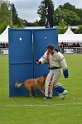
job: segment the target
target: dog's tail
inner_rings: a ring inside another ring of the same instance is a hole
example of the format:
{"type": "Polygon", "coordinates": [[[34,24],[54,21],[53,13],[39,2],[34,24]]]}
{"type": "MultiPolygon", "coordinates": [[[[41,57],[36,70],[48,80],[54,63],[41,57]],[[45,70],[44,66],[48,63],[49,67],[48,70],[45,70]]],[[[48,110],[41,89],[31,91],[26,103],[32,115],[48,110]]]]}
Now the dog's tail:
{"type": "Polygon", "coordinates": [[[18,84],[18,81],[16,81],[15,86],[16,87],[18,88],[22,86],[24,83],[22,83],[18,84]]]}

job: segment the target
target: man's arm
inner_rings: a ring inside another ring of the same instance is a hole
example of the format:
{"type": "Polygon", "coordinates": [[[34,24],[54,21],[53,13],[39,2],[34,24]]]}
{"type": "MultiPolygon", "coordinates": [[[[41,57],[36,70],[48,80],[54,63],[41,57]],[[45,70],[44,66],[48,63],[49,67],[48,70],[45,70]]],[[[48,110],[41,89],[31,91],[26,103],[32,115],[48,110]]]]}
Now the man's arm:
{"type": "Polygon", "coordinates": [[[36,60],[36,64],[42,64],[46,63],[47,59],[47,52],[45,52],[43,56],[38,60],[36,60]]]}

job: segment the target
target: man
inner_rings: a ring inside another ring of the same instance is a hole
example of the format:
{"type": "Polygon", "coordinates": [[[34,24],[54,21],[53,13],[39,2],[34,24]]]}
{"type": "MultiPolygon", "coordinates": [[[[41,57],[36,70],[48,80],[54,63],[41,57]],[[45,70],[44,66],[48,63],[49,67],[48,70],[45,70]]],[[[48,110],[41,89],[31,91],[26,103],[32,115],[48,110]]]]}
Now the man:
{"type": "Polygon", "coordinates": [[[63,73],[65,78],[68,78],[68,70],[65,58],[64,58],[63,54],[62,54],[56,50],[55,49],[53,44],[51,44],[47,46],[47,50],[42,57],[38,60],[36,60],[36,64],[44,64],[47,60],[48,62],[48,66],[50,70],[50,71],[47,76],[47,78],[45,82],[45,99],[51,99],[52,97],[52,90],[54,86],[55,90],[59,93],[62,93],[62,99],[63,99],[65,98],[67,94],[67,90],[59,83],[59,79],[62,74],[63,71],[63,73]]]}

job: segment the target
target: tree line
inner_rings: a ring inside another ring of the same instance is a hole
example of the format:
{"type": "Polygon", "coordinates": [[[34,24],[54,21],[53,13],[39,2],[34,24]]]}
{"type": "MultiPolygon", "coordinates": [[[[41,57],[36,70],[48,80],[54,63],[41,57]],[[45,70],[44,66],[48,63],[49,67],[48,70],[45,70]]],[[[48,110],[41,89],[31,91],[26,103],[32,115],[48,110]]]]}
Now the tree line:
{"type": "MultiPolygon", "coordinates": [[[[34,26],[45,26],[45,3],[44,5],[45,0],[42,0],[41,3],[38,8],[37,13],[39,15],[40,19],[38,21],[36,18],[36,21],[32,23],[31,23],[26,20],[22,20],[24,19],[19,18],[17,11],[14,4],[12,4],[8,1],[1,0],[0,3],[0,35],[6,27],[8,25],[10,25],[10,27],[15,27],[20,28],[18,27],[34,26]]],[[[75,33],[82,33],[82,9],[77,8],[73,5],[72,5],[68,2],[63,5],[59,5],[57,9],[53,9],[55,8],[55,6],[52,0],[48,0],[50,3],[52,9],[53,15],[53,25],[58,27],[59,34],[60,33],[64,33],[66,30],[68,26],[78,26],[78,28],[75,33]]]]}

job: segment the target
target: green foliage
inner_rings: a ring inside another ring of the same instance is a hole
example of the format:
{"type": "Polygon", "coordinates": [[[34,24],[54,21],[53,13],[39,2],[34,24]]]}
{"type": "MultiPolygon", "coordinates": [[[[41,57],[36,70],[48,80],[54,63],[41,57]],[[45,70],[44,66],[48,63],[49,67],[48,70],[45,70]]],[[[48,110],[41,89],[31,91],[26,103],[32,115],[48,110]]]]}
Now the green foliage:
{"type": "MultiPolygon", "coordinates": [[[[1,0],[0,1],[1,5],[0,6],[0,34],[4,31],[8,24],[9,25],[11,26],[9,27],[19,27],[17,28],[28,26],[45,26],[45,8],[44,1],[46,0],[42,0],[41,4],[38,8],[37,13],[39,15],[40,19],[39,22],[37,19],[35,22],[31,23],[26,20],[24,20],[18,17],[18,14],[16,9],[13,3],[12,5],[9,1],[1,0]],[[9,11],[10,4],[11,6],[10,10],[9,11]]],[[[63,5],[59,5],[59,6],[55,11],[54,8],[54,2],[53,4],[52,0],[49,0],[50,4],[52,8],[53,16],[53,24],[54,26],[58,26],[59,32],[60,33],[62,32],[63,33],[68,26],[68,25],[72,26],[75,25],[73,26],[77,25],[82,25],[82,9],[79,9],[69,3],[68,2],[63,5]],[[61,23],[62,18],[64,20],[65,24],[63,23],[61,23]],[[61,26],[59,25],[63,24],[62,26],[62,30],[61,27],[61,26]],[[64,24],[65,26],[63,29],[64,24]]],[[[82,33],[82,29],[81,26],[79,26],[79,29],[75,32],[78,33],[82,33]]]]}
{"type": "Polygon", "coordinates": [[[79,25],[77,30],[74,32],[77,34],[82,34],[82,25],[79,25]]]}
{"type": "Polygon", "coordinates": [[[76,9],[74,5],[72,5],[68,2],[63,5],[59,5],[59,7],[57,9],[62,11],[63,10],[67,9],[71,11],[75,11],[76,9]]]}
{"type": "Polygon", "coordinates": [[[12,24],[14,25],[18,24],[18,15],[15,7],[14,4],[11,4],[12,17],[12,24]]]}
{"type": "Polygon", "coordinates": [[[10,17],[8,7],[6,3],[2,3],[0,9],[0,24],[2,24],[5,20],[8,25],[9,23],[9,21],[10,17]]]}
{"type": "Polygon", "coordinates": [[[80,22],[77,24],[82,25],[82,9],[78,9],[78,7],[75,11],[76,13],[80,18],[80,22]]]}
{"type": "MultiPolygon", "coordinates": [[[[45,19],[46,15],[45,6],[45,0],[44,0],[41,2],[41,6],[40,4],[38,11],[37,9],[37,14],[39,14],[40,20],[39,21],[39,25],[43,26],[44,24],[45,26],[45,19]]],[[[52,1],[53,0],[48,0],[51,6],[52,10],[52,14],[54,14],[54,5],[52,1]]]]}
{"type": "Polygon", "coordinates": [[[37,19],[34,23],[34,26],[38,26],[39,24],[37,19]]]}
{"type": "Polygon", "coordinates": [[[12,4],[8,1],[2,0],[1,2],[0,0],[1,5],[0,6],[0,34],[4,31],[7,26],[10,25],[10,27],[18,27],[18,28],[27,26],[28,24],[28,22],[27,21],[22,19],[18,17],[18,14],[14,5],[15,4],[12,4]]]}
{"type": "MultiPolygon", "coordinates": [[[[66,20],[64,21],[68,23],[66,24],[73,25],[71,26],[76,25],[80,24],[81,20],[81,18],[78,13],[76,8],[74,8],[76,7],[68,3],[67,3],[63,5],[60,5],[54,12],[54,24],[57,25],[58,25],[59,21],[62,19],[66,20]]],[[[79,12],[82,13],[82,11],[79,12]]]]}
{"type": "Polygon", "coordinates": [[[81,124],[82,122],[82,88],[81,84],[82,80],[82,63],[81,65],[82,59],[82,54],[67,54],[65,55],[64,55],[67,61],[68,66],[69,70],[69,77],[70,78],[66,79],[62,76],[60,80],[60,81],[64,87],[68,90],[68,94],[66,99],[62,100],[61,99],[61,95],[57,97],[53,97],[52,100],[44,100],[43,97],[38,95],[36,98],[31,98],[28,96],[13,97],[9,98],[8,95],[9,92],[8,87],[9,89],[8,80],[9,80],[8,75],[8,56],[6,55],[0,55],[0,123],[3,124],[55,124],[53,123],[60,124],[81,124]]]}
{"type": "Polygon", "coordinates": [[[64,19],[62,19],[59,24],[58,27],[58,33],[61,34],[65,33],[65,31],[66,31],[68,27],[66,21],[65,23],[64,19]]]}
{"type": "Polygon", "coordinates": [[[1,5],[0,6],[0,34],[3,32],[9,23],[9,13],[7,4],[2,0],[1,2],[0,0],[1,5]]]}
{"type": "Polygon", "coordinates": [[[6,21],[5,20],[2,24],[1,22],[0,29],[0,34],[6,29],[7,25],[8,25],[6,21]]]}
{"type": "MultiPolygon", "coordinates": [[[[67,9],[65,9],[61,11],[61,10],[57,10],[57,11],[56,10],[54,15],[54,20],[56,21],[57,20],[57,23],[61,21],[61,19],[64,19],[66,23],[67,22],[67,24],[70,24],[70,25],[77,25],[80,22],[80,17],[77,16],[77,14],[74,11],[71,11],[67,9]]],[[[56,23],[56,22],[55,23],[56,23]]]]}
{"type": "MultiPolygon", "coordinates": [[[[74,7],[76,6],[70,4],[69,2],[68,4],[68,2],[63,5],[59,5],[59,6],[55,11],[54,8],[54,2],[53,4],[52,0],[50,0],[51,6],[52,6],[53,14],[53,22],[54,26],[58,26],[59,32],[59,33],[63,32],[62,33],[66,30],[62,30],[60,26],[59,28],[59,24],[61,23],[61,20],[64,20],[65,24],[66,22],[64,29],[70,25],[72,26],[75,25],[73,26],[77,25],[82,24],[82,9],[78,9],[74,7]]],[[[44,26],[45,24],[45,9],[44,0],[41,2],[41,6],[40,4],[38,11],[37,9],[37,14],[39,14],[40,18],[39,23],[38,21],[38,25],[44,26]]],[[[62,26],[63,28],[63,25],[62,26]]]]}

